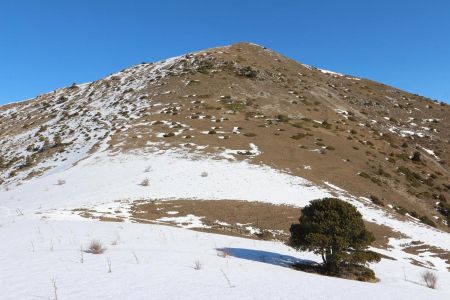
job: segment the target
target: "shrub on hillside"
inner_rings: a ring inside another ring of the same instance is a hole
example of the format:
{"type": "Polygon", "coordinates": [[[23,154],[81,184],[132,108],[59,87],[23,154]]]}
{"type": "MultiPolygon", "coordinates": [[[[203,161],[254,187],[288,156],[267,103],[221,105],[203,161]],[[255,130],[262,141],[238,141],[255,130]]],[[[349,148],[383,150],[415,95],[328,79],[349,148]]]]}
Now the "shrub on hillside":
{"type": "Polygon", "coordinates": [[[308,251],[312,251],[316,254],[321,255],[323,261],[322,270],[327,274],[340,276],[344,273],[354,271],[358,274],[357,278],[363,280],[375,279],[373,271],[364,267],[367,262],[378,262],[380,259],[380,255],[372,251],[368,251],[368,247],[375,239],[372,233],[366,229],[361,215],[353,205],[335,198],[325,198],[318,200],[314,200],[307,206],[302,209],[302,214],[299,220],[299,224],[293,224],[290,229],[291,235],[289,243],[294,248],[308,251]],[[360,274],[363,278],[359,278],[360,274]]]}
{"type": "Polygon", "coordinates": [[[417,162],[421,161],[421,156],[420,152],[416,151],[414,151],[412,155],[411,154],[410,158],[412,161],[417,162]]]}
{"type": "Polygon", "coordinates": [[[450,227],[450,204],[445,199],[443,200],[442,200],[438,203],[436,208],[438,212],[442,214],[445,218],[448,226],[450,227]]]}
{"type": "Polygon", "coordinates": [[[150,180],[147,178],[145,178],[145,180],[144,178],[140,184],[142,186],[149,186],[150,184],[150,180]]]}
{"type": "Polygon", "coordinates": [[[106,249],[107,248],[104,248],[101,242],[97,240],[92,240],[89,245],[87,250],[86,251],[86,252],[94,254],[103,254],[106,249]]]}
{"type": "Polygon", "coordinates": [[[256,78],[258,74],[258,71],[249,66],[245,66],[247,67],[240,67],[236,68],[236,74],[239,76],[241,76],[249,78],[256,78]]]}
{"type": "Polygon", "coordinates": [[[433,273],[432,272],[427,270],[428,271],[424,271],[421,275],[423,281],[428,288],[436,289],[437,280],[437,276],[433,273]]]}

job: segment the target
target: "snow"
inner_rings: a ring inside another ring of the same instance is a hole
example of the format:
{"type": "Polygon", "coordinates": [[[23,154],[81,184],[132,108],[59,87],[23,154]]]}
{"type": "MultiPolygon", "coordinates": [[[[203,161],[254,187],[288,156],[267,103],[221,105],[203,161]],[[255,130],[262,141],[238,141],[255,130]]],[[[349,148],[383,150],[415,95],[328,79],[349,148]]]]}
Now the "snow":
{"type": "Polygon", "coordinates": [[[411,137],[415,136],[423,138],[425,135],[425,134],[421,132],[417,132],[410,130],[404,129],[400,129],[394,126],[391,126],[388,130],[393,133],[395,133],[401,136],[402,137],[411,137]]]}
{"type": "Polygon", "coordinates": [[[190,228],[210,228],[210,227],[203,224],[201,220],[201,219],[205,217],[200,217],[190,214],[189,214],[185,216],[173,217],[165,217],[157,219],[157,221],[164,222],[169,222],[174,223],[180,226],[180,227],[189,229],[190,228]]]}
{"type": "Polygon", "coordinates": [[[331,195],[324,189],[316,186],[302,178],[293,176],[262,165],[254,165],[244,161],[232,161],[221,159],[198,157],[179,150],[169,150],[161,153],[156,152],[110,155],[106,152],[100,153],[83,160],[71,168],[55,173],[45,175],[18,186],[9,186],[9,190],[0,190],[0,198],[3,206],[14,212],[18,207],[25,213],[32,213],[38,210],[42,212],[49,209],[75,209],[87,204],[91,205],[112,202],[117,200],[162,199],[234,199],[275,203],[286,203],[304,206],[311,200],[331,195]],[[145,177],[150,180],[150,187],[145,187],[139,185],[145,177]],[[206,170],[209,172],[207,177],[196,176],[206,170]],[[67,180],[64,185],[56,185],[59,179],[67,180]]]}
{"type": "Polygon", "coordinates": [[[427,288],[420,284],[420,275],[423,269],[401,260],[395,261],[384,259],[372,267],[380,279],[380,283],[366,283],[323,276],[293,270],[288,267],[291,262],[320,261],[314,254],[294,251],[281,243],[261,241],[191,231],[183,229],[157,225],[87,221],[30,220],[24,217],[1,218],[0,238],[8,243],[0,243],[0,263],[4,271],[0,272],[1,298],[6,300],[25,299],[54,299],[54,282],[58,299],[357,299],[448,299],[450,295],[447,288],[450,282],[447,272],[436,271],[439,281],[437,291],[427,288]],[[98,255],[82,252],[93,239],[99,239],[107,249],[104,253],[98,255]],[[197,260],[202,267],[198,270],[193,267],[197,260]],[[111,264],[111,272],[108,272],[108,260],[111,264]],[[219,256],[219,251],[227,254],[219,256]]]}
{"type": "Polygon", "coordinates": [[[323,69],[317,69],[321,72],[325,74],[327,74],[337,76],[344,76],[343,74],[334,72],[332,71],[327,70],[323,69]]]}
{"type": "MultiPolygon", "coordinates": [[[[258,201],[276,204],[286,204],[302,207],[306,205],[312,200],[335,195],[355,205],[365,218],[387,226],[409,237],[446,250],[450,250],[450,239],[448,234],[414,221],[400,221],[386,211],[361,201],[344,190],[328,182],[322,188],[302,178],[262,165],[256,165],[246,161],[223,159],[177,150],[156,151],[150,150],[125,153],[113,155],[105,151],[91,156],[66,169],[60,169],[56,172],[50,172],[17,186],[9,185],[7,189],[0,190],[0,198],[3,212],[7,215],[15,215],[18,208],[26,216],[33,217],[37,213],[62,219],[68,217],[64,211],[80,208],[90,208],[100,211],[117,206],[118,201],[129,201],[147,199],[202,199],[213,200],[230,199],[250,201],[258,201]],[[139,185],[145,179],[149,180],[150,186],[139,185]],[[58,185],[58,180],[64,180],[66,184],[58,185]],[[207,171],[208,176],[197,176],[207,171]]],[[[255,151],[255,145],[249,145],[255,151]]]]}
{"type": "Polygon", "coordinates": [[[434,151],[426,148],[425,147],[421,147],[426,153],[432,156],[438,160],[440,160],[440,158],[436,155],[434,151]]]}

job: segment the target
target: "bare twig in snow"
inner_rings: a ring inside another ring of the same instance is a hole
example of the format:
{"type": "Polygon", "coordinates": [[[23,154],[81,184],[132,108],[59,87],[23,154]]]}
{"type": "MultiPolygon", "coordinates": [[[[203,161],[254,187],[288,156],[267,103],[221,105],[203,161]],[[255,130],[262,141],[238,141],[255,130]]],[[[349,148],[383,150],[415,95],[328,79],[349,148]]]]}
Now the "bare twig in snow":
{"type": "Polygon", "coordinates": [[[201,262],[197,259],[194,263],[193,269],[194,268],[195,270],[199,270],[203,267],[202,266],[201,262]]]}
{"type": "Polygon", "coordinates": [[[222,269],[220,269],[221,272],[226,280],[228,284],[229,288],[233,288],[235,286],[233,285],[232,285],[228,277],[222,269]]]}
{"type": "Polygon", "coordinates": [[[424,271],[421,275],[423,281],[428,288],[431,288],[435,290],[438,279],[436,275],[432,272],[428,270],[426,271],[424,271]]]}
{"type": "Polygon", "coordinates": [[[54,294],[54,300],[58,300],[57,290],[56,279],[54,278],[51,279],[52,282],[54,294]]]}
{"type": "Polygon", "coordinates": [[[111,265],[111,261],[109,257],[107,257],[108,272],[109,273],[113,272],[112,271],[111,265]]]}
{"type": "Polygon", "coordinates": [[[132,253],[135,259],[137,265],[138,263],[139,265],[139,260],[135,252],[133,250],[132,253]]]}
{"type": "Polygon", "coordinates": [[[84,252],[82,244],[80,247],[80,263],[84,263],[84,252]]]}

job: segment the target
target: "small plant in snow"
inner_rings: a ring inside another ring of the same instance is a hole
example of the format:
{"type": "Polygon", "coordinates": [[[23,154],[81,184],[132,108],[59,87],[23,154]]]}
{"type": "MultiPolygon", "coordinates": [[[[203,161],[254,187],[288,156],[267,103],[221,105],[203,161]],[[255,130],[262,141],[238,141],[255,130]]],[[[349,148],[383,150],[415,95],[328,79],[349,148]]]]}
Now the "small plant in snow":
{"type": "Polygon", "coordinates": [[[106,258],[108,267],[108,273],[111,273],[112,271],[111,265],[111,261],[109,257],[106,258]]]}
{"type": "Polygon", "coordinates": [[[136,264],[139,264],[139,260],[135,252],[133,250],[132,252],[133,256],[136,262],[136,264]]]}
{"type": "Polygon", "coordinates": [[[67,182],[66,181],[62,179],[58,179],[57,184],[58,185],[63,185],[67,182]]]}
{"type": "Polygon", "coordinates": [[[221,268],[220,270],[221,272],[228,284],[229,288],[233,288],[235,286],[233,285],[232,285],[230,280],[223,270],[221,268]]]}
{"type": "Polygon", "coordinates": [[[89,245],[88,249],[84,252],[95,254],[103,254],[106,249],[106,248],[103,247],[102,243],[98,240],[92,240],[89,245]]]}
{"type": "Polygon", "coordinates": [[[436,287],[437,281],[438,279],[436,275],[432,272],[428,270],[426,271],[424,271],[421,275],[421,277],[426,286],[429,288],[435,289],[436,287]]]}
{"type": "Polygon", "coordinates": [[[150,182],[148,178],[146,178],[139,184],[142,186],[149,186],[150,182]]]}
{"type": "Polygon", "coordinates": [[[193,269],[194,268],[196,270],[201,270],[202,266],[201,262],[197,259],[194,263],[193,269]]]}
{"type": "Polygon", "coordinates": [[[80,247],[80,263],[84,263],[84,251],[82,245],[80,247]]]}
{"type": "Polygon", "coordinates": [[[217,249],[217,256],[224,258],[225,258],[229,255],[227,251],[224,249],[217,249]]]}
{"type": "Polygon", "coordinates": [[[54,300],[57,300],[58,298],[57,292],[56,279],[54,278],[51,279],[52,282],[54,294],[54,300]]]}
{"type": "Polygon", "coordinates": [[[201,175],[201,177],[207,177],[208,175],[208,173],[206,172],[202,172],[201,175]]]}

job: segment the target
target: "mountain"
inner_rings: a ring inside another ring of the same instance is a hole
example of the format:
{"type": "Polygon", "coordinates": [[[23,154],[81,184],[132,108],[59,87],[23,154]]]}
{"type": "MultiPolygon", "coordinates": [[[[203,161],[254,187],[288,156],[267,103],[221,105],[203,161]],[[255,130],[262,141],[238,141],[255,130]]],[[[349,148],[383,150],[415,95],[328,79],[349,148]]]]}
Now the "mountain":
{"type": "MultiPolygon", "coordinates": [[[[58,292],[85,298],[98,298],[113,281],[103,278],[106,288],[96,292],[89,286],[83,293],[67,286],[75,278],[84,281],[83,268],[72,266],[65,250],[71,249],[74,258],[91,238],[114,239],[107,252],[116,257],[123,272],[115,281],[129,278],[131,272],[144,273],[146,263],[151,271],[160,244],[166,245],[157,270],[163,279],[175,272],[187,273],[168,266],[177,254],[177,242],[160,236],[170,235],[187,243],[183,260],[228,246],[227,262],[237,265],[240,258],[252,277],[268,280],[272,271],[280,273],[280,281],[270,280],[272,288],[279,289],[297,277],[315,286],[328,286],[332,293],[316,294],[312,292],[305,297],[343,298],[338,289],[341,283],[353,289],[350,299],[372,291],[377,298],[444,298],[449,295],[450,243],[448,211],[450,204],[450,109],[448,105],[369,80],[324,70],[296,62],[264,47],[247,42],[188,54],[154,63],[142,63],[94,82],[73,85],[21,102],[0,106],[0,237],[11,242],[3,246],[2,264],[15,269],[7,274],[35,280],[28,272],[29,265],[41,273],[49,264],[64,283],[58,292]],[[318,259],[310,253],[294,252],[281,243],[288,238],[290,224],[297,221],[301,208],[312,200],[329,196],[338,197],[355,205],[377,238],[373,249],[386,257],[375,268],[380,284],[358,283],[280,268],[289,263],[277,260],[276,251],[284,259],[318,259]],[[425,267],[436,271],[441,281],[437,292],[416,284],[425,267]],[[16,268],[18,253],[29,257],[25,266],[16,268]],[[161,228],[160,224],[193,229],[202,233],[190,233],[177,228],[161,228]],[[145,262],[141,264],[133,249],[141,249],[145,262]],[[148,230],[161,232],[159,236],[140,236],[148,230]],[[134,257],[137,270],[133,271],[126,261],[134,257]],[[64,267],[74,271],[74,276],[62,275],[64,267]],[[121,231],[127,241],[110,234],[121,231]],[[207,244],[208,239],[214,240],[217,245],[207,244]]],[[[265,294],[258,294],[258,282],[245,285],[247,278],[234,269],[223,272],[222,257],[204,258],[213,270],[203,270],[201,282],[207,282],[211,276],[218,276],[221,286],[213,279],[209,290],[200,295],[197,289],[189,292],[185,298],[211,298],[234,285],[233,292],[218,298],[261,298],[265,294]],[[235,280],[229,278],[227,272],[235,273],[235,280]]],[[[29,298],[33,293],[23,294],[23,286],[2,278],[12,298],[29,298]]],[[[49,297],[53,289],[49,283],[36,284],[36,296],[49,297]]],[[[177,298],[152,280],[159,293],[153,295],[158,298],[177,298]]],[[[97,276],[99,261],[93,261],[88,274],[97,276]]],[[[279,291],[273,297],[288,298],[296,295],[279,291]]],[[[132,275],[134,285],[141,286],[141,276],[132,275]]],[[[144,294],[137,292],[130,298],[142,298],[144,294]]]]}

